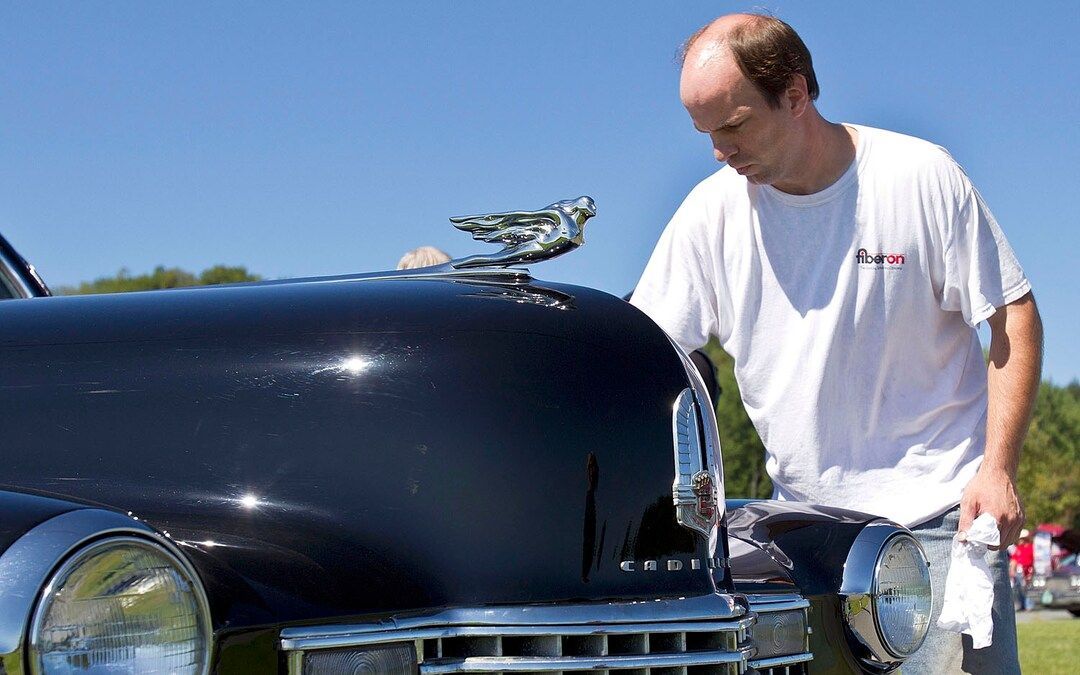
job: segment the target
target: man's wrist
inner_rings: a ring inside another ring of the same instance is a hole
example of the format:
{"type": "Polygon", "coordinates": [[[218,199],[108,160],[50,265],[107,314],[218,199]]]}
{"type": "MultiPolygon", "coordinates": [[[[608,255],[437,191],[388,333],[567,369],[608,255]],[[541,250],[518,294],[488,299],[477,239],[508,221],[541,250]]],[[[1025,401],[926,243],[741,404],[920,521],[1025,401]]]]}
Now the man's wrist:
{"type": "MultiPolygon", "coordinates": [[[[979,469],[979,473],[986,475],[1005,476],[1011,481],[1015,483],[1017,472],[1017,462],[988,457],[984,457],[979,469]]],[[[1006,451],[1005,452],[993,453],[995,457],[1007,456],[1013,454],[1006,451]]]]}

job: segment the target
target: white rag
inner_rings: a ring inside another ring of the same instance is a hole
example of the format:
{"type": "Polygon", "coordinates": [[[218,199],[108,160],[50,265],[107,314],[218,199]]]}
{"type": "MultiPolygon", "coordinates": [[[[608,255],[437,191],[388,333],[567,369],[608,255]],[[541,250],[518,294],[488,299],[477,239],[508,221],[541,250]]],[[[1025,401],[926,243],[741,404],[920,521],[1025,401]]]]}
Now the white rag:
{"type": "Polygon", "coordinates": [[[987,547],[999,545],[1000,535],[996,519],[991,514],[983,513],[974,520],[965,537],[959,532],[953,537],[950,566],[947,575],[942,609],[936,625],[941,629],[971,635],[974,649],[980,649],[991,645],[993,629],[992,609],[994,597],[993,581],[986,559],[987,547]]]}

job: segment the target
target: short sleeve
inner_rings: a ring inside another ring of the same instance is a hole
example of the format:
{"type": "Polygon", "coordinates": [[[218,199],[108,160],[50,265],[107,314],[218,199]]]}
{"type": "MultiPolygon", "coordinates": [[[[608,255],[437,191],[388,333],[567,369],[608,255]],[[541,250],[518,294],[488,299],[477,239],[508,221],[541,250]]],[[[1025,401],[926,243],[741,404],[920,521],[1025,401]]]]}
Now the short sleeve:
{"type": "Polygon", "coordinates": [[[959,167],[953,164],[955,175],[952,181],[957,199],[952,222],[946,224],[945,279],[941,302],[942,308],[949,311],[960,311],[968,325],[974,326],[994,314],[995,310],[1018,299],[1030,292],[1031,287],[1012,249],[986,204],[959,167]]]}
{"type": "Polygon", "coordinates": [[[708,219],[703,201],[692,192],[676,212],[662,234],[632,295],[631,302],[651,318],[684,350],[689,353],[705,345],[711,336],[718,333],[716,292],[709,273],[706,234],[708,219]]]}

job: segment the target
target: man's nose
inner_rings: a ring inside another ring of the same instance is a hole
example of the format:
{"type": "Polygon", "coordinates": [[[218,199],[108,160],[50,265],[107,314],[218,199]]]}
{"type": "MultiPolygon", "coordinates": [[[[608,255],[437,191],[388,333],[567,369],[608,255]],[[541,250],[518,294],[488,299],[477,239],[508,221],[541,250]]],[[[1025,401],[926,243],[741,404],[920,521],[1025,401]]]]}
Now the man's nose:
{"type": "Polygon", "coordinates": [[[715,158],[720,162],[727,162],[731,156],[737,153],[737,149],[734,145],[714,139],[713,141],[714,153],[715,158]]]}

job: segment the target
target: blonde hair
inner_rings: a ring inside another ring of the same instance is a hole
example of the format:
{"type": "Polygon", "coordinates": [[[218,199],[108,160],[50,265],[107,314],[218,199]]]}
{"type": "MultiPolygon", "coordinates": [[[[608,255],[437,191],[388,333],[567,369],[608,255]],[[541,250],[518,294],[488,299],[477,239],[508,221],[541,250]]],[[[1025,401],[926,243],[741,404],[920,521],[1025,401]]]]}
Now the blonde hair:
{"type": "Polygon", "coordinates": [[[450,261],[450,256],[439,249],[431,246],[422,246],[407,252],[399,261],[396,268],[400,270],[420,268],[442,264],[450,261]]]}

